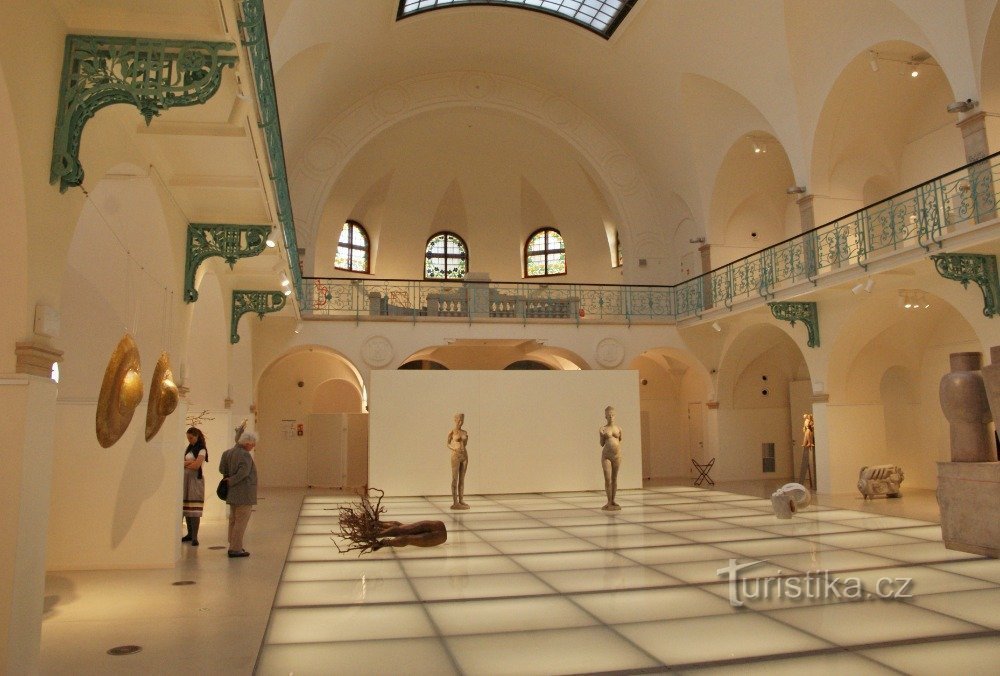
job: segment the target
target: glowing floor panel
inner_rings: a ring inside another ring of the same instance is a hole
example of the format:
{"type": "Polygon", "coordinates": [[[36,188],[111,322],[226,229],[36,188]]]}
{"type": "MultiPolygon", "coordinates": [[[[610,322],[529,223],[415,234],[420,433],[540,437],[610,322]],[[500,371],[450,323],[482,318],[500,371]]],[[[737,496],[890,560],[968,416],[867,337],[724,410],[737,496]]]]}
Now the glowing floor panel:
{"type": "Polygon", "coordinates": [[[309,496],[303,504],[256,667],[260,675],[399,673],[457,674],[706,673],[914,673],[973,672],[1000,659],[1000,562],[944,549],[937,523],[814,505],[787,520],[776,519],[767,500],[729,492],[674,486],[619,492],[620,512],[602,512],[603,492],[469,496],[470,511],[454,512],[445,497],[384,499],[385,518],[406,522],[429,519],[446,522],[449,540],[438,547],[383,549],[373,554],[340,553],[335,545],[339,496],[309,496]]]}

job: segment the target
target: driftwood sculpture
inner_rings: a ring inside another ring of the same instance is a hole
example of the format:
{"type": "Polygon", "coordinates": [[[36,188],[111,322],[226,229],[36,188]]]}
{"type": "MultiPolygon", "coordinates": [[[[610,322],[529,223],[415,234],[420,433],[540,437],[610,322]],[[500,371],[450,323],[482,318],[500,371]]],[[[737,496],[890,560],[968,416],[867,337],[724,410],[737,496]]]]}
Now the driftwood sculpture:
{"type": "Polygon", "coordinates": [[[444,543],[447,539],[447,531],[444,523],[440,521],[422,521],[406,524],[397,521],[381,520],[380,515],[387,510],[380,504],[385,492],[375,488],[364,488],[359,494],[360,502],[339,507],[340,536],[348,543],[343,547],[335,541],[335,544],[340,552],[358,551],[359,555],[388,547],[418,546],[423,547],[435,546],[444,543]],[[371,503],[374,496],[375,504],[371,503]]]}

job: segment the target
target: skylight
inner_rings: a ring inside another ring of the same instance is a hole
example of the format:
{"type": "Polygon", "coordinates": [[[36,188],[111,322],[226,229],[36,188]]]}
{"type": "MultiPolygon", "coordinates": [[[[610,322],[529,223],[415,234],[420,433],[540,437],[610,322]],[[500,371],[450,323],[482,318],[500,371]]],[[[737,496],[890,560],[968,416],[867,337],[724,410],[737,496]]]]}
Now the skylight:
{"type": "Polygon", "coordinates": [[[637,0],[400,0],[397,20],[422,12],[454,6],[487,5],[508,6],[543,12],[565,19],[595,32],[606,38],[610,37],[637,0]]]}

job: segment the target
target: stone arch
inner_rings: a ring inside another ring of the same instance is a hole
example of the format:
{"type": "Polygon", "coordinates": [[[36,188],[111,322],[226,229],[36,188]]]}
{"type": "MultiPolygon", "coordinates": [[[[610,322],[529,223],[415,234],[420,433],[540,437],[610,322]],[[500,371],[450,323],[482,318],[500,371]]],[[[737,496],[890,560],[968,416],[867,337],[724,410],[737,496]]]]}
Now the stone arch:
{"type": "Polygon", "coordinates": [[[3,320],[0,324],[0,372],[12,374],[15,370],[15,343],[29,334],[30,320],[30,309],[28,305],[27,224],[27,210],[23,184],[23,176],[18,133],[10,95],[2,64],[0,64],[0,221],[3,225],[4,246],[0,248],[0,266],[5,272],[5,297],[3,320]]]}
{"type": "MultiPolygon", "coordinates": [[[[980,100],[982,109],[988,111],[995,111],[1000,109],[1000,11],[995,7],[991,16],[980,63],[980,100]]],[[[962,98],[961,91],[958,96],[962,98]]]]}

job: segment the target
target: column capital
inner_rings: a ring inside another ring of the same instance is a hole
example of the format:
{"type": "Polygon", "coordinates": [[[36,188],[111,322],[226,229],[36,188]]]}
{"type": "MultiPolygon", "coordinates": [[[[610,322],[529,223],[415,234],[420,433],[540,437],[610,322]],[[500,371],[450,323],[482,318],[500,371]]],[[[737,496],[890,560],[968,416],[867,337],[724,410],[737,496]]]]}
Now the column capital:
{"type": "Polygon", "coordinates": [[[39,341],[31,340],[15,342],[16,363],[15,372],[51,378],[53,363],[61,361],[64,352],[39,341]]]}

